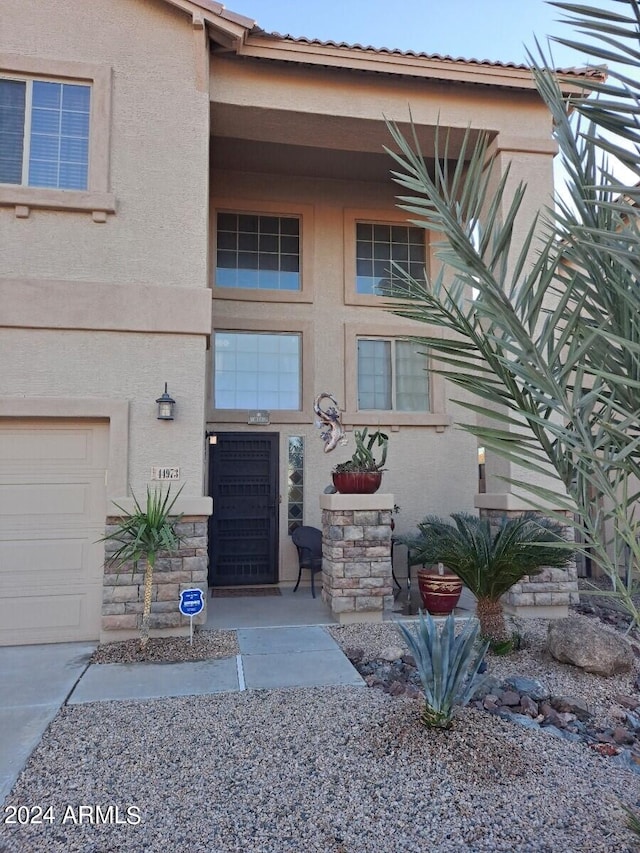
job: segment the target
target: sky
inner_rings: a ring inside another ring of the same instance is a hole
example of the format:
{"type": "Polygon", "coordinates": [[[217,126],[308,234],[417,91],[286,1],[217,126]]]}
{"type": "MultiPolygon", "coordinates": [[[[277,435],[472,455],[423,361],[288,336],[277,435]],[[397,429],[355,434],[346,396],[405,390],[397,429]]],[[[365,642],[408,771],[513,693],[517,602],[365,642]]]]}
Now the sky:
{"type": "MultiPolygon", "coordinates": [[[[229,0],[226,7],[255,20],[263,29],[289,35],[408,50],[463,58],[507,62],[526,62],[526,47],[530,47],[536,56],[534,34],[544,44],[548,35],[571,36],[569,25],[557,23],[562,13],[542,0],[229,0]]],[[[584,58],[569,49],[555,45],[553,49],[554,66],[561,67],[585,63],[584,58]]],[[[618,5],[612,0],[598,0],[598,5],[608,7],[618,5]]]]}

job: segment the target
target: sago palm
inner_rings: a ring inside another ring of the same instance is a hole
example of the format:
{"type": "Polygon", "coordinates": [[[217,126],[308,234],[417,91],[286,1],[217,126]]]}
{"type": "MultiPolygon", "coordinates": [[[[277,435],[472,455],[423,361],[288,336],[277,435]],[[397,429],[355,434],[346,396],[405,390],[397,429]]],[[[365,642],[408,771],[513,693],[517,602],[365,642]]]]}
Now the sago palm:
{"type": "Polygon", "coordinates": [[[615,66],[608,72],[586,74],[578,80],[583,92],[563,94],[561,74],[551,72],[545,58],[532,69],[540,95],[550,111],[566,179],[565,192],[538,215],[523,239],[513,239],[527,189],[522,183],[512,191],[509,176],[487,135],[472,144],[470,133],[453,154],[445,134],[437,134],[433,159],[427,165],[414,140],[407,140],[392,123],[394,178],[404,191],[398,202],[413,223],[433,232],[442,272],[432,280],[417,281],[407,276],[396,294],[404,299],[393,308],[398,314],[425,323],[425,333],[416,339],[430,355],[435,370],[463,391],[461,403],[473,416],[463,426],[487,448],[507,459],[515,468],[507,482],[517,488],[531,506],[561,520],[574,515],[584,549],[607,574],[634,624],[640,624],[634,593],[640,562],[640,317],[640,187],[635,178],[627,185],[614,175],[616,160],[640,176],[640,3],[636,0],[618,0],[615,11],[565,2],[554,3],[592,44],[556,39],[615,66]]]}
{"type": "Polygon", "coordinates": [[[530,513],[503,521],[494,533],[488,519],[464,513],[453,513],[453,524],[434,516],[428,516],[418,525],[419,535],[404,538],[410,549],[412,565],[442,563],[459,577],[477,599],[477,613],[481,635],[494,643],[500,643],[508,639],[501,598],[512,586],[526,576],[539,574],[543,567],[560,568],[567,566],[574,557],[562,536],[563,526],[547,518],[539,518],[530,513]]]}
{"type": "Polygon", "coordinates": [[[170,486],[164,496],[161,490],[151,491],[147,486],[146,507],[142,507],[133,494],[134,510],[130,513],[117,504],[114,505],[122,512],[122,516],[115,525],[115,529],[104,537],[101,541],[117,543],[118,547],[106,560],[106,564],[120,567],[131,561],[135,572],[141,559],[145,560],[143,613],[140,632],[141,648],[144,652],[149,638],[149,627],[152,597],[153,574],[157,557],[162,550],[172,554],[178,549],[181,539],[175,528],[183,516],[170,514],[183,488],[181,488],[172,499],[170,486]]]}

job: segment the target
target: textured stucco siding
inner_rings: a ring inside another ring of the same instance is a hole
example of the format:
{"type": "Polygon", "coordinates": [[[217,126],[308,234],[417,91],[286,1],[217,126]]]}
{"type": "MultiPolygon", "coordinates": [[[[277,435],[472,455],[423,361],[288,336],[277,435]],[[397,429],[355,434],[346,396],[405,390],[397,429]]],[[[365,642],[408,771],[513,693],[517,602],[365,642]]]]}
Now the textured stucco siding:
{"type": "MultiPolygon", "coordinates": [[[[234,320],[251,318],[263,322],[280,322],[284,329],[304,320],[310,322],[314,356],[312,374],[313,393],[331,392],[344,408],[348,381],[345,364],[345,323],[366,333],[368,326],[397,326],[402,320],[378,307],[345,304],[344,252],[350,248],[345,239],[345,207],[369,210],[374,218],[384,220],[384,212],[394,215],[394,186],[390,184],[305,179],[215,171],[212,176],[213,198],[236,199],[239,204],[254,200],[258,211],[262,200],[281,206],[283,211],[297,204],[307,204],[313,207],[314,242],[311,268],[313,292],[313,303],[236,302],[223,299],[214,299],[214,328],[234,328],[234,320]]],[[[452,425],[439,432],[433,427],[402,425],[393,432],[388,415],[382,411],[370,415],[369,426],[385,428],[390,437],[389,453],[381,491],[393,494],[402,511],[394,517],[399,533],[409,530],[428,513],[445,515],[457,510],[473,512],[473,502],[477,487],[477,441],[452,425]]],[[[305,524],[321,526],[319,496],[331,481],[331,468],[338,462],[350,458],[354,448],[353,431],[348,432],[349,444],[325,455],[318,430],[313,427],[314,413],[306,410],[306,424],[278,423],[278,412],[271,412],[271,425],[263,429],[280,432],[280,495],[280,580],[293,580],[297,577],[296,553],[287,534],[287,461],[288,436],[305,436],[305,524]]],[[[217,423],[210,408],[208,418],[211,427],[226,430],[256,430],[241,423],[217,423]]],[[[457,420],[466,419],[459,408],[447,401],[444,412],[457,420]]],[[[353,411],[344,414],[346,424],[353,411]]],[[[407,334],[413,328],[406,322],[407,334]]],[[[405,555],[398,553],[401,565],[405,555]]]]}
{"type": "Polygon", "coordinates": [[[204,449],[203,428],[204,418],[202,380],[205,368],[205,345],[203,337],[70,331],[4,329],[0,337],[0,362],[2,366],[2,394],[6,397],[98,398],[129,401],[129,483],[136,495],[143,495],[153,465],[180,466],[185,496],[202,495],[202,461],[204,449]],[[163,390],[165,380],[177,402],[175,420],[171,422],[158,421],[155,400],[163,390]]]}
{"type": "Polygon", "coordinates": [[[207,210],[208,95],[196,89],[193,35],[190,18],[164,3],[153,0],[49,0],[2,0],[0,52],[102,65],[112,68],[112,103],[109,189],[116,197],[116,212],[103,224],[94,224],[90,213],[33,210],[28,219],[17,219],[12,208],[0,208],[2,239],[0,277],[15,278],[144,283],[194,287],[205,287],[207,256],[206,214],[207,210]]]}

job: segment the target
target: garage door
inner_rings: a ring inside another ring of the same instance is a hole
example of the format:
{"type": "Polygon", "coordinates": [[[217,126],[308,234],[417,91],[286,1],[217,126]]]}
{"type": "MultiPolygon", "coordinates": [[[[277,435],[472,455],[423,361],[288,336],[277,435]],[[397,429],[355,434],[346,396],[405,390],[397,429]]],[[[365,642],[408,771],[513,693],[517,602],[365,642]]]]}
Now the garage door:
{"type": "Polygon", "coordinates": [[[104,533],[106,510],[105,474],[108,454],[108,423],[58,420],[0,420],[0,645],[93,640],[99,638],[102,601],[102,568],[104,545],[97,542],[104,533]]]}

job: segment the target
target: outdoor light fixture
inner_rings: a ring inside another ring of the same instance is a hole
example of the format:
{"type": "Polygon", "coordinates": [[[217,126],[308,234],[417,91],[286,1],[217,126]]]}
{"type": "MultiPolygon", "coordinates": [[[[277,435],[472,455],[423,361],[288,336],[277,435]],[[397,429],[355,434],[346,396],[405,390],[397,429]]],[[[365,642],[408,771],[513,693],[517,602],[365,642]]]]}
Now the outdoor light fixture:
{"type": "Polygon", "coordinates": [[[167,384],[165,381],[165,386],[163,394],[158,398],[156,400],[158,407],[157,419],[166,420],[174,420],[174,411],[175,401],[168,393],[167,388],[167,384]]]}

